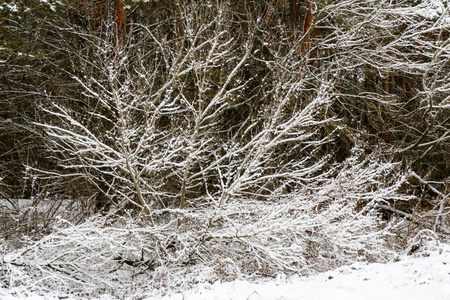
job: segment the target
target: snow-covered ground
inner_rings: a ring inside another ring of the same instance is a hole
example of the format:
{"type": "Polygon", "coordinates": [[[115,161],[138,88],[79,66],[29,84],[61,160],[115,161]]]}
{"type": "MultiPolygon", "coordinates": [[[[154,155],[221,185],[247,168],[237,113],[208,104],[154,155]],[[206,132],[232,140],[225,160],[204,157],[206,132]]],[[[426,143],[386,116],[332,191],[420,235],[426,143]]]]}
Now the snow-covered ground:
{"type": "Polygon", "coordinates": [[[355,264],[351,266],[342,267],[329,272],[307,278],[278,278],[273,280],[255,283],[240,281],[202,286],[194,290],[181,294],[173,295],[162,298],[149,298],[156,300],[248,300],[331,300],[350,300],[355,299],[362,300],[377,299],[375,300],[392,299],[445,300],[450,299],[450,247],[446,246],[439,251],[430,254],[426,257],[417,257],[405,256],[400,261],[387,264],[355,264]]]}
{"type": "MultiPolygon", "coordinates": [[[[271,280],[261,280],[257,282],[240,281],[202,285],[192,290],[183,293],[170,295],[162,297],[142,297],[146,300],[294,300],[319,300],[323,299],[344,300],[356,299],[361,300],[405,299],[412,300],[450,300],[450,245],[442,245],[436,251],[415,256],[407,256],[401,257],[400,261],[387,264],[355,264],[351,266],[342,267],[335,270],[307,278],[287,278],[281,277],[271,280]]],[[[18,297],[16,291],[0,289],[0,299],[4,300],[31,299],[43,300],[54,299],[62,299],[56,295],[40,296],[28,293],[28,297],[19,292],[22,296],[18,297]]],[[[100,300],[108,300],[111,298],[105,295],[100,300]]],[[[70,297],[64,299],[80,299],[70,297]]]]}

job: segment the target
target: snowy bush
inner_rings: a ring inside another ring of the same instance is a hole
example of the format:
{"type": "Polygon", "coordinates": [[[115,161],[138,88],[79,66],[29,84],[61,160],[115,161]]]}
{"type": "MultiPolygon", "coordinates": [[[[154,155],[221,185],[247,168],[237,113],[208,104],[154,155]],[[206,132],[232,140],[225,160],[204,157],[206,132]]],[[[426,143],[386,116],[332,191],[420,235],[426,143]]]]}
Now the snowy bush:
{"type": "Polygon", "coordinates": [[[120,298],[138,293],[150,294],[170,290],[182,290],[198,283],[283,274],[311,274],[358,261],[379,261],[391,259],[395,252],[387,246],[386,238],[390,233],[390,225],[382,222],[376,208],[378,204],[394,199],[408,200],[406,196],[399,194],[398,189],[404,179],[396,173],[396,165],[375,160],[374,156],[362,157],[360,151],[355,151],[354,155],[335,170],[335,174],[329,174],[316,182],[289,194],[275,193],[266,200],[253,200],[246,198],[237,198],[220,207],[208,207],[192,209],[160,209],[153,214],[154,226],[148,226],[131,215],[103,217],[98,216],[76,226],[61,219],[58,230],[29,247],[3,257],[3,269],[22,275],[9,276],[8,286],[28,285],[31,290],[55,290],[65,293],[74,293],[81,296],[93,296],[106,293],[120,298]],[[384,180],[388,175],[394,178],[389,183],[384,180]]]}

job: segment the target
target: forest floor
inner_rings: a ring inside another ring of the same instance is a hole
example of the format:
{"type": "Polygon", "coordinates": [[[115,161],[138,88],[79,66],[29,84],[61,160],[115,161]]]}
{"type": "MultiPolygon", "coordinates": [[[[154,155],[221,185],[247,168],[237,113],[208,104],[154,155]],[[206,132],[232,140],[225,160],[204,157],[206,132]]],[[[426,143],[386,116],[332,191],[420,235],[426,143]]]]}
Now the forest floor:
{"type": "Polygon", "coordinates": [[[306,278],[281,278],[253,283],[246,281],[239,281],[202,286],[182,294],[173,295],[162,298],[148,298],[154,300],[283,300],[327,300],[332,299],[336,300],[371,299],[381,300],[385,299],[432,300],[450,300],[450,245],[444,245],[439,251],[413,256],[402,256],[399,261],[386,264],[365,264],[359,263],[349,266],[341,267],[335,270],[306,278]]]}
{"type": "MultiPolygon", "coordinates": [[[[299,277],[287,278],[280,276],[275,279],[260,280],[255,282],[241,281],[200,285],[196,288],[182,293],[168,295],[161,297],[144,297],[140,299],[151,300],[302,300],[316,300],[327,299],[342,300],[363,299],[368,300],[373,299],[380,300],[384,299],[433,300],[450,300],[450,245],[445,244],[433,251],[401,256],[398,261],[385,264],[377,264],[356,263],[350,266],[341,267],[335,270],[308,277],[299,277]]],[[[57,295],[49,295],[41,296],[33,294],[19,297],[14,291],[0,288],[0,299],[4,300],[29,299],[43,300],[54,299],[62,299],[57,295]]],[[[109,300],[110,296],[104,295],[98,299],[109,300]]],[[[63,298],[72,300],[72,296],[63,298]]]]}

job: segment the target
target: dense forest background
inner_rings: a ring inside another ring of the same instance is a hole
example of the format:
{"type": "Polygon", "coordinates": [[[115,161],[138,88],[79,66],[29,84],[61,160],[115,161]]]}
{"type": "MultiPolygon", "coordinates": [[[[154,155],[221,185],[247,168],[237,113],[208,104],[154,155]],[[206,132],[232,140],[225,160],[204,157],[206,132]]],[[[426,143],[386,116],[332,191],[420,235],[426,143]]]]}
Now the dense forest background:
{"type": "Polygon", "coordinates": [[[118,297],[166,289],[182,289],[199,282],[291,274],[311,274],[355,261],[386,261],[401,251],[415,252],[438,240],[446,241],[450,232],[449,208],[450,180],[450,8],[446,0],[276,0],[212,1],[166,0],[154,1],[8,0],[0,2],[0,239],[3,258],[0,282],[3,286],[22,286],[28,289],[58,290],[88,297],[107,292],[118,297]]]}

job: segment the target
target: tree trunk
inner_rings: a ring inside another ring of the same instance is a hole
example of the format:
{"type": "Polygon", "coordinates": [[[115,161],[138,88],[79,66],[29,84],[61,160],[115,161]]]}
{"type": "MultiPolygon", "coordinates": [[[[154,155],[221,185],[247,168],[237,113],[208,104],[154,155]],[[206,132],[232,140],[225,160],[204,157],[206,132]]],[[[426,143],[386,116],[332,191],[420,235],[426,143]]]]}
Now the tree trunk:
{"type": "Polygon", "coordinates": [[[296,0],[290,0],[290,7],[292,18],[294,21],[297,20],[297,15],[298,15],[297,11],[297,7],[296,0]]]}
{"type": "Polygon", "coordinates": [[[125,0],[115,0],[115,31],[117,39],[117,46],[121,46],[123,42],[123,36],[125,20],[124,1],[125,0]]]}
{"type": "Polygon", "coordinates": [[[308,51],[311,33],[310,31],[312,24],[313,17],[312,12],[312,5],[310,1],[306,0],[306,12],[304,24],[304,33],[307,34],[302,44],[301,50],[302,54],[302,57],[305,57],[308,51]]]}

